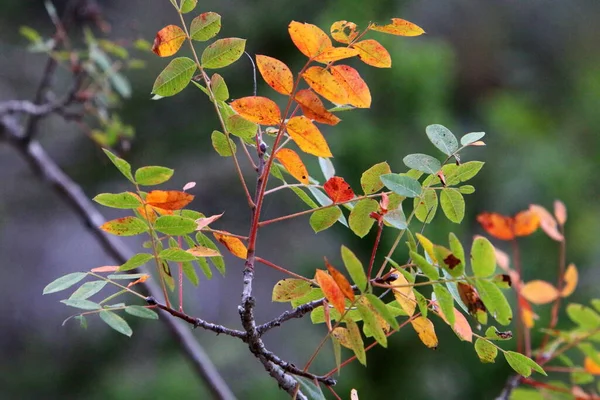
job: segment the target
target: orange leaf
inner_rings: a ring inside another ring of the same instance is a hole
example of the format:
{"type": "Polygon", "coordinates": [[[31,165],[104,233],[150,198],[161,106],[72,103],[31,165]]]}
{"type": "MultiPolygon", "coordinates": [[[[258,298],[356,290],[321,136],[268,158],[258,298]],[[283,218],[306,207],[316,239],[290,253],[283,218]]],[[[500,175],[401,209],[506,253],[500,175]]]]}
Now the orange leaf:
{"type": "Polygon", "coordinates": [[[304,164],[301,159],[296,152],[290,149],[285,148],[278,150],[275,156],[276,159],[281,162],[285,169],[295,178],[302,183],[308,185],[309,183],[308,172],[304,164]]]}
{"type": "Polygon", "coordinates": [[[281,114],[279,108],[275,102],[265,97],[257,96],[248,96],[236,100],[230,103],[231,107],[241,116],[245,119],[254,123],[265,125],[278,125],[281,121],[281,114]]]}
{"type": "Polygon", "coordinates": [[[326,110],[323,104],[317,95],[311,89],[304,89],[297,92],[295,96],[295,99],[300,106],[305,116],[317,122],[318,122],[330,125],[335,125],[341,121],[338,117],[326,110]]]}
{"type": "Polygon", "coordinates": [[[330,72],[319,66],[314,66],[307,69],[302,75],[307,83],[314,91],[333,103],[338,105],[349,104],[348,95],[343,84],[334,77],[330,72]]]}
{"type": "Polygon", "coordinates": [[[209,217],[196,219],[195,221],[197,224],[196,230],[200,230],[209,225],[220,218],[223,214],[222,212],[221,214],[215,215],[209,217]]]}
{"type": "Polygon", "coordinates": [[[406,278],[402,274],[398,274],[397,278],[393,281],[390,282],[390,287],[391,286],[396,300],[400,306],[409,316],[413,316],[416,306],[416,298],[412,286],[410,286],[406,278]]]}
{"type": "Polygon", "coordinates": [[[213,249],[203,246],[196,246],[185,251],[197,257],[214,257],[221,256],[221,254],[217,251],[213,249]]]}
{"type": "Polygon", "coordinates": [[[292,73],[286,64],[274,58],[262,55],[256,55],[256,62],[259,70],[263,78],[268,85],[278,92],[285,95],[291,95],[293,88],[293,77],[292,73]]]}
{"type": "Polygon", "coordinates": [[[543,206],[533,204],[529,206],[529,210],[536,214],[540,221],[540,226],[545,233],[552,239],[558,241],[564,240],[563,236],[558,230],[558,225],[556,221],[552,215],[543,206]]]}
{"type": "Polygon", "coordinates": [[[328,271],[346,298],[350,300],[350,301],[354,301],[355,297],[352,287],[344,275],[340,272],[334,267],[325,259],[325,263],[328,271]]]}
{"type": "Polygon", "coordinates": [[[520,294],[528,301],[535,304],[546,304],[551,302],[555,300],[559,296],[559,292],[554,286],[547,282],[540,280],[534,280],[525,284],[521,289],[520,294]]]}
{"type": "Polygon", "coordinates": [[[518,213],[513,217],[504,216],[500,214],[485,212],[477,216],[477,220],[488,233],[494,237],[503,240],[509,240],[513,239],[517,236],[527,236],[534,232],[539,226],[540,220],[537,214],[530,210],[526,210],[518,213]]]}
{"type": "Polygon", "coordinates": [[[156,35],[152,48],[152,51],[160,57],[167,57],[176,53],[180,48],[186,38],[185,32],[179,27],[175,25],[168,25],[160,30],[156,35]]]}
{"type": "Polygon", "coordinates": [[[334,203],[344,202],[352,199],[356,196],[348,183],[341,177],[334,176],[329,179],[323,186],[324,190],[334,203]]]}
{"type": "MultiPolygon", "coordinates": [[[[454,326],[451,326],[454,331],[461,340],[465,341],[472,342],[473,332],[471,327],[464,315],[455,308],[453,310],[455,318],[454,326]]],[[[439,308],[438,312],[442,319],[449,325],[450,325],[446,316],[441,308],[439,308]]]]}
{"type": "Polygon", "coordinates": [[[318,284],[321,288],[325,297],[335,308],[340,314],[343,314],[345,310],[345,298],[343,293],[332,277],[323,270],[317,269],[316,272],[315,278],[318,284]]]}
{"type": "Polygon", "coordinates": [[[247,259],[247,249],[243,242],[238,238],[223,234],[217,233],[216,232],[212,235],[229,250],[233,255],[242,259],[247,259]]]}
{"type": "Polygon", "coordinates": [[[313,58],[319,54],[324,50],[332,47],[332,42],[325,32],[316,26],[311,24],[292,21],[289,26],[288,31],[293,42],[300,51],[309,58],[313,58]]]}
{"type": "Polygon", "coordinates": [[[185,192],[179,191],[171,191],[153,190],[147,194],[145,201],[148,205],[165,210],[178,210],[183,208],[191,202],[194,198],[194,196],[185,192]]]}
{"type": "Polygon", "coordinates": [[[392,23],[385,25],[380,25],[374,24],[369,27],[370,30],[401,36],[418,36],[424,34],[424,30],[415,24],[405,20],[398,18],[392,18],[392,23]]]}
{"type": "Polygon", "coordinates": [[[596,364],[590,357],[586,357],[584,361],[584,369],[589,373],[595,375],[600,375],[600,365],[596,364]]]}
{"type": "Polygon", "coordinates": [[[564,286],[561,291],[560,296],[563,297],[567,297],[571,295],[574,291],[577,285],[578,281],[578,272],[576,266],[572,263],[568,266],[564,276],[564,286]]]}
{"type": "Polygon", "coordinates": [[[332,23],[330,28],[330,32],[333,39],[341,43],[348,44],[357,37],[359,33],[356,31],[357,26],[355,23],[343,20],[332,23]]]}
{"type": "Polygon", "coordinates": [[[140,278],[135,281],[128,284],[127,287],[128,288],[133,286],[139,283],[142,283],[146,281],[149,277],[149,275],[147,274],[145,274],[140,277],[140,278]]]}
{"type": "Polygon", "coordinates": [[[556,218],[556,219],[560,225],[564,225],[566,223],[567,217],[567,210],[564,204],[564,203],[559,200],[555,200],[554,205],[554,214],[556,218]]]}
{"type": "Polygon", "coordinates": [[[535,320],[539,318],[538,317],[531,309],[532,308],[522,308],[522,312],[521,312],[523,323],[526,327],[530,329],[534,327],[535,325],[535,320]]]}
{"type": "Polygon", "coordinates": [[[359,51],[359,57],[365,64],[380,68],[391,68],[391,57],[387,50],[377,41],[372,39],[368,39],[356,43],[351,46],[359,51]]]}
{"type": "Polygon", "coordinates": [[[320,157],[333,157],[325,139],[317,127],[305,116],[298,116],[290,119],[287,124],[287,131],[290,136],[296,143],[302,151],[320,157]]]}
{"type": "Polygon", "coordinates": [[[427,347],[435,349],[438,344],[438,340],[435,331],[433,323],[428,319],[424,317],[420,316],[410,321],[412,325],[417,333],[420,339],[427,347]]]}
{"type": "Polygon", "coordinates": [[[371,95],[368,86],[360,76],[357,70],[347,65],[331,65],[331,71],[335,79],[345,88],[348,98],[347,102],[352,105],[359,108],[369,108],[371,103],[371,95]]]}
{"type": "Polygon", "coordinates": [[[350,48],[344,47],[340,47],[336,48],[332,47],[324,50],[318,56],[314,58],[315,61],[320,62],[325,64],[336,61],[348,58],[353,57],[359,54],[358,50],[350,48]]]}
{"type": "Polygon", "coordinates": [[[91,272],[99,273],[104,272],[114,272],[118,270],[120,266],[101,266],[103,267],[98,267],[91,269],[91,272]]]}

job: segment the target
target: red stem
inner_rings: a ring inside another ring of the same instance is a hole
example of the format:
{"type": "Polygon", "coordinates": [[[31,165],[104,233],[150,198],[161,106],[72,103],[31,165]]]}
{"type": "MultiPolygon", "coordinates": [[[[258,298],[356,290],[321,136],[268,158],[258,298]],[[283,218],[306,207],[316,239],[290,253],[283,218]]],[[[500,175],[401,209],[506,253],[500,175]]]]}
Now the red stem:
{"type": "Polygon", "coordinates": [[[368,270],[367,276],[370,280],[371,279],[372,271],[376,254],[377,251],[379,246],[383,228],[383,221],[381,218],[378,222],[378,229],[376,238],[374,243],[370,260],[368,270]]]}

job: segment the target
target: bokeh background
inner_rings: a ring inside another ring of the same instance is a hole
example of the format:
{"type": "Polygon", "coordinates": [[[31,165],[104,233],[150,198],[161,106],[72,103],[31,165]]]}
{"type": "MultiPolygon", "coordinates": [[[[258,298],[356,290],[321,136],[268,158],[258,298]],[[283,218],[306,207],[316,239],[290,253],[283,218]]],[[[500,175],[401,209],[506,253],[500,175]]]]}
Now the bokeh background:
{"type": "MultiPolygon", "coordinates": [[[[600,3],[596,0],[550,1],[497,0],[482,2],[460,0],[328,1],[301,0],[201,1],[197,11],[216,11],[224,17],[221,37],[236,36],[246,38],[249,53],[275,56],[298,69],[303,60],[286,33],[289,20],[306,21],[327,29],[334,20],[347,19],[365,27],[368,21],[386,22],[391,17],[402,17],[423,27],[428,34],[413,39],[374,34],[390,51],[393,63],[392,69],[359,68],[373,95],[373,108],[342,114],[343,122],[326,132],[338,173],[356,188],[361,172],[375,163],[387,160],[395,171],[403,171],[402,157],[413,152],[435,152],[423,132],[427,124],[442,123],[458,135],[473,131],[486,131],[486,147],[467,152],[463,158],[485,160],[486,166],[473,182],[478,191],[467,197],[467,214],[462,225],[451,224],[439,215],[426,233],[441,243],[452,230],[468,245],[473,235],[482,233],[474,218],[483,210],[512,214],[535,202],[550,208],[554,199],[562,199],[570,211],[567,229],[568,259],[576,263],[582,277],[573,301],[585,302],[597,293],[600,225],[600,185],[597,176],[600,165],[600,3]]],[[[59,303],[60,295],[41,296],[44,285],[62,274],[113,264],[71,209],[47,186],[41,184],[14,150],[0,142],[0,397],[8,399],[59,398],[103,399],[208,398],[205,389],[160,322],[130,320],[135,335],[130,339],[118,334],[93,317],[86,332],[74,323],[60,326],[71,310],[59,303]]],[[[194,208],[208,215],[225,211],[221,227],[243,233],[248,227],[248,213],[230,161],[213,153],[209,134],[218,126],[205,95],[191,86],[175,98],[152,102],[149,95],[154,79],[167,62],[149,53],[136,53],[148,66],[127,75],[133,86],[133,96],[119,110],[123,121],[137,129],[128,159],[133,165],[165,165],[176,169],[174,187],[196,180],[194,208]]],[[[436,351],[426,349],[411,330],[393,336],[388,349],[376,348],[369,352],[367,370],[355,363],[343,370],[337,392],[347,399],[350,388],[357,388],[361,399],[492,399],[499,393],[510,371],[502,359],[491,365],[480,365],[471,344],[459,341],[445,325],[436,324],[441,344],[436,351]]],[[[18,27],[28,24],[47,36],[54,32],[41,0],[5,0],[0,3],[0,100],[32,98],[45,62],[44,55],[28,53],[18,27]]],[[[341,226],[314,235],[305,217],[266,228],[259,240],[259,252],[270,260],[309,275],[322,264],[323,254],[340,267],[339,246],[344,242],[366,260],[373,238],[370,234],[362,242],[341,226]]],[[[52,117],[41,124],[39,139],[62,167],[93,197],[98,192],[128,190],[125,181],[77,126],[52,117]]],[[[239,341],[199,331],[194,332],[239,398],[286,398],[239,341]]],[[[111,27],[109,38],[130,42],[141,37],[151,41],[157,30],[178,20],[168,0],[97,1],[111,27]]],[[[241,286],[241,261],[229,257],[226,276],[202,279],[198,288],[186,287],[187,312],[238,328],[237,309],[241,286]]],[[[268,346],[287,360],[302,366],[326,331],[307,319],[293,321],[264,337],[268,346]]],[[[522,241],[524,278],[555,279],[558,247],[539,232],[522,241]]],[[[259,267],[256,284],[258,320],[273,318],[288,307],[270,302],[271,287],[282,276],[259,267]]],[[[234,99],[252,93],[252,69],[245,58],[222,71],[234,99]]],[[[266,201],[266,216],[278,216],[304,207],[296,197],[282,191],[266,201]]],[[[317,371],[328,371],[334,365],[328,348],[315,366],[317,371]]],[[[69,75],[59,76],[57,87],[68,87],[69,75]]],[[[389,248],[394,234],[384,235],[382,248],[389,248]]],[[[317,163],[309,163],[310,173],[321,178],[317,163]]],[[[278,96],[262,83],[259,94],[278,96]]],[[[547,320],[547,309],[540,308],[541,323],[547,320]]],[[[66,1],[54,0],[59,11],[66,1]]],[[[134,248],[141,244],[134,239],[127,241],[134,248]]],[[[106,217],[119,215],[103,208],[106,217]]]]}

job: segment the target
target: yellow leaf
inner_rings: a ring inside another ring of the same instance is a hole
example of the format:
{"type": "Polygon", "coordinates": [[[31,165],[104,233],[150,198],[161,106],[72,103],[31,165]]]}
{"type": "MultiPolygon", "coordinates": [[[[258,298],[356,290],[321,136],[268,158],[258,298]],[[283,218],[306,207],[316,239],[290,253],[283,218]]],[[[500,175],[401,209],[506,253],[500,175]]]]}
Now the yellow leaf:
{"type": "Polygon", "coordinates": [[[418,36],[424,34],[424,30],[415,24],[405,20],[398,18],[392,18],[392,23],[385,25],[380,25],[374,24],[368,28],[372,30],[399,36],[418,36]]]}
{"type": "Polygon", "coordinates": [[[188,193],[180,191],[171,191],[153,190],[146,195],[145,203],[153,207],[164,210],[178,210],[183,208],[193,200],[194,196],[188,193]]]}
{"type": "Polygon", "coordinates": [[[438,344],[438,340],[435,331],[433,323],[428,319],[424,317],[420,316],[410,321],[412,325],[417,333],[420,339],[427,347],[435,349],[438,344]]]}
{"type": "Polygon", "coordinates": [[[325,32],[318,27],[311,24],[292,21],[289,25],[288,29],[291,39],[298,49],[306,56],[310,58],[313,58],[318,55],[324,50],[332,47],[332,42],[325,32]]]}
{"type": "Polygon", "coordinates": [[[349,104],[348,95],[342,83],[335,78],[328,70],[318,66],[314,66],[307,69],[302,75],[302,76],[310,87],[317,93],[333,103],[338,105],[349,104]]]}
{"type": "Polygon", "coordinates": [[[590,357],[586,357],[584,361],[584,369],[589,373],[595,375],[600,375],[600,365],[596,364],[590,357]]]}
{"type": "Polygon", "coordinates": [[[409,316],[413,316],[416,306],[416,300],[415,295],[412,288],[406,278],[402,274],[398,274],[398,277],[394,281],[390,282],[395,298],[400,306],[409,316]]]}
{"type": "Polygon", "coordinates": [[[415,235],[419,241],[421,245],[425,251],[429,256],[434,263],[435,264],[437,264],[437,260],[434,254],[433,247],[433,243],[427,238],[421,234],[420,233],[416,233],[415,235]]]}
{"type": "Polygon", "coordinates": [[[314,58],[315,61],[320,62],[325,64],[336,61],[348,58],[353,57],[359,54],[358,50],[352,48],[342,47],[334,48],[336,47],[332,47],[323,51],[319,55],[314,58]]]}
{"type": "Polygon", "coordinates": [[[160,57],[167,57],[176,53],[180,48],[186,38],[185,32],[179,27],[175,25],[168,25],[159,31],[156,36],[151,50],[160,57]]]}
{"type": "Polygon", "coordinates": [[[293,77],[292,73],[286,64],[274,58],[262,55],[256,55],[256,63],[261,74],[266,83],[279,93],[286,95],[291,95],[293,88],[293,77]]]}
{"type": "Polygon", "coordinates": [[[539,318],[538,317],[530,308],[523,307],[522,310],[521,314],[524,326],[530,329],[534,327],[535,323],[534,321],[539,318]]]}
{"type": "Polygon", "coordinates": [[[356,69],[346,65],[333,65],[331,68],[331,72],[335,79],[342,85],[346,92],[348,97],[347,102],[352,105],[359,108],[369,108],[371,103],[371,95],[368,87],[356,69]]]}
{"type": "Polygon", "coordinates": [[[212,235],[229,250],[233,255],[242,259],[247,259],[247,248],[240,239],[235,237],[223,234],[217,233],[216,232],[212,235]]]}
{"type": "Polygon", "coordinates": [[[568,266],[564,276],[564,286],[560,294],[562,298],[563,297],[567,297],[571,295],[574,291],[577,285],[578,281],[578,272],[576,266],[572,263],[568,266]]]}
{"type": "Polygon", "coordinates": [[[356,43],[351,46],[356,49],[357,49],[359,53],[358,56],[365,64],[380,68],[391,68],[391,57],[389,53],[378,41],[372,39],[368,39],[356,43]]]}
{"type": "Polygon", "coordinates": [[[332,155],[328,145],[325,139],[317,127],[305,116],[298,116],[290,119],[287,124],[287,131],[290,136],[296,143],[302,151],[320,157],[332,157],[332,155]]]}
{"type": "Polygon", "coordinates": [[[337,327],[331,332],[332,336],[337,339],[342,346],[347,347],[345,348],[353,349],[353,346],[349,338],[349,334],[347,329],[342,327],[337,327]]]}
{"type": "Polygon", "coordinates": [[[537,304],[546,304],[551,302],[555,300],[559,296],[559,292],[554,286],[547,282],[540,280],[534,280],[525,284],[522,288],[520,294],[527,300],[532,303],[537,304]]]}
{"type": "Polygon", "coordinates": [[[284,148],[276,152],[275,157],[284,167],[290,174],[300,182],[306,185],[309,185],[308,172],[304,164],[301,159],[296,152],[290,149],[284,148]]]}
{"type": "Polygon", "coordinates": [[[281,113],[276,103],[268,98],[259,96],[247,96],[233,101],[230,105],[239,115],[248,121],[262,125],[278,125],[281,121],[281,113]]]}
{"type": "Polygon", "coordinates": [[[192,248],[191,248],[185,251],[197,257],[214,257],[221,256],[221,254],[217,251],[213,249],[203,246],[196,246],[192,248]]]}
{"type": "Polygon", "coordinates": [[[333,39],[341,43],[348,44],[357,37],[359,33],[356,31],[357,26],[355,23],[344,20],[333,22],[330,28],[330,32],[333,39]]]}

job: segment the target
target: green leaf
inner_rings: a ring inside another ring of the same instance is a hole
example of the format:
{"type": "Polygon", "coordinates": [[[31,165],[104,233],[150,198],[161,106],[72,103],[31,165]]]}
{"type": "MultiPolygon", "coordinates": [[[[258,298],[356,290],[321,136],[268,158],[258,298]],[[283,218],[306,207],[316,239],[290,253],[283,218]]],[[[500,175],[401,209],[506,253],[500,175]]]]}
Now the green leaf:
{"type": "Polygon", "coordinates": [[[158,255],[158,257],[164,260],[169,261],[177,262],[194,261],[196,260],[196,256],[180,248],[169,248],[161,251],[158,255]]]}
{"type": "Polygon", "coordinates": [[[84,300],[92,296],[97,293],[104,288],[108,282],[103,280],[99,280],[97,281],[93,281],[87,282],[80,286],[69,298],[69,300],[84,300]]]}
{"type": "Polygon", "coordinates": [[[301,298],[307,295],[311,290],[311,284],[305,280],[289,278],[281,280],[275,284],[272,294],[272,302],[285,302],[301,298]]]}
{"type": "MultiPolygon", "coordinates": [[[[584,372],[576,371],[571,373],[571,380],[573,384],[580,385],[588,384],[593,382],[594,380],[594,375],[584,372]]],[[[573,400],[573,397],[569,398],[573,400]]]]}
{"type": "Polygon", "coordinates": [[[484,339],[478,338],[475,343],[474,347],[477,354],[480,359],[484,363],[494,363],[498,353],[497,347],[490,342],[484,339]]]}
{"type": "MultiPolygon", "coordinates": [[[[191,219],[196,220],[200,218],[206,218],[206,216],[202,213],[198,212],[194,210],[182,209],[184,210],[180,210],[180,216],[191,219]]],[[[191,246],[189,247],[193,247],[196,245],[193,243],[189,245],[191,246]]],[[[192,238],[187,237],[190,239],[192,238]]]]}
{"type": "Polygon", "coordinates": [[[47,285],[43,290],[43,295],[53,293],[64,290],[72,286],[80,281],[86,277],[88,273],[79,272],[75,272],[63,276],[55,280],[47,285]]]}
{"type": "Polygon", "coordinates": [[[233,135],[241,138],[248,142],[248,141],[253,140],[256,134],[257,129],[257,125],[243,118],[239,115],[235,114],[228,117],[225,121],[226,126],[229,133],[233,135]]]}
{"type": "Polygon", "coordinates": [[[153,255],[145,253],[138,253],[131,257],[129,260],[119,267],[119,271],[128,271],[136,268],[146,263],[153,258],[153,255]]]}
{"type": "Polygon", "coordinates": [[[470,144],[479,140],[485,136],[485,132],[473,132],[471,133],[465,134],[465,135],[461,137],[460,142],[462,146],[466,146],[470,144]]]}
{"type": "Polygon", "coordinates": [[[140,318],[153,319],[155,320],[158,319],[158,314],[152,310],[148,308],[141,306],[129,306],[125,308],[125,312],[129,314],[140,318]]]}
{"type": "Polygon", "coordinates": [[[443,211],[447,218],[452,222],[456,223],[460,223],[464,217],[465,211],[465,204],[464,199],[462,195],[458,190],[450,188],[444,188],[441,193],[440,198],[440,203],[443,211]]]}
{"type": "Polygon", "coordinates": [[[181,0],[180,4],[180,11],[185,14],[194,10],[197,4],[197,0],[181,0]]]}
{"type": "Polygon", "coordinates": [[[197,226],[196,222],[192,219],[174,215],[166,215],[160,217],[156,219],[155,224],[155,230],[168,235],[182,235],[191,233],[195,231],[197,226]]]}
{"type": "Polygon", "coordinates": [[[228,100],[230,94],[227,86],[223,78],[220,74],[216,73],[211,77],[211,89],[214,95],[216,100],[224,102],[224,101],[228,100]]]}
{"type": "Polygon", "coordinates": [[[135,183],[131,171],[131,166],[128,162],[123,159],[118,157],[108,150],[106,149],[102,149],[104,153],[108,156],[111,161],[117,168],[127,179],[133,183],[135,183]]]}
{"type": "Polygon", "coordinates": [[[118,315],[111,311],[104,310],[100,311],[99,315],[102,320],[113,329],[120,333],[129,337],[132,335],[132,330],[124,319],[118,315]]]}
{"type": "Polygon", "coordinates": [[[61,304],[62,303],[68,306],[85,310],[97,310],[102,308],[102,306],[101,305],[91,301],[83,299],[69,299],[65,300],[61,300],[61,304]]]}
{"type": "Polygon", "coordinates": [[[405,175],[397,174],[385,174],[380,176],[381,180],[386,187],[395,193],[399,194],[399,195],[411,198],[418,197],[421,193],[421,186],[419,182],[415,179],[405,175]]]}
{"type": "Polygon", "coordinates": [[[447,155],[452,155],[458,148],[458,142],[456,138],[449,129],[443,126],[438,124],[426,126],[426,133],[429,139],[434,145],[434,146],[447,155]]]}
{"type": "Polygon", "coordinates": [[[221,28],[221,17],[219,14],[212,12],[207,12],[198,16],[192,20],[190,27],[190,35],[192,39],[199,41],[206,41],[212,38],[217,35],[221,28]]]}
{"type": "Polygon", "coordinates": [[[383,182],[380,180],[380,176],[386,174],[390,174],[391,170],[389,164],[386,162],[382,162],[372,166],[363,173],[360,180],[362,188],[365,194],[372,194],[377,192],[383,188],[384,186],[383,182]]]}
{"type": "Polygon", "coordinates": [[[479,278],[475,283],[475,286],[484,304],[487,308],[490,314],[502,325],[508,325],[512,319],[512,310],[506,298],[500,289],[493,283],[479,278]]]}
{"type": "Polygon", "coordinates": [[[517,388],[511,393],[510,400],[546,400],[547,398],[543,393],[535,389],[517,388]]]}
{"type": "Polygon", "coordinates": [[[341,254],[343,262],[353,282],[358,288],[363,293],[367,288],[367,278],[362,264],[356,256],[351,250],[344,246],[341,246],[341,254]]]}
{"type": "Polygon", "coordinates": [[[475,192],[475,190],[474,186],[470,185],[463,185],[458,188],[459,192],[463,194],[471,194],[475,192]]]}
{"type": "Polygon", "coordinates": [[[439,273],[437,268],[432,265],[422,256],[415,251],[411,250],[409,254],[413,261],[419,268],[430,280],[434,281],[439,279],[439,273]]]}
{"type": "Polygon", "coordinates": [[[383,218],[384,222],[399,230],[403,230],[407,228],[407,222],[401,204],[397,208],[387,212],[383,218]]]}
{"type": "Polygon", "coordinates": [[[306,295],[300,298],[292,300],[290,303],[293,308],[297,307],[303,304],[309,303],[309,302],[317,300],[322,299],[324,298],[324,294],[320,288],[312,288],[306,295]]]}
{"type": "MultiPolygon", "coordinates": [[[[195,237],[198,244],[209,248],[218,251],[218,248],[214,242],[201,232],[197,232],[195,237]]],[[[209,257],[211,263],[216,267],[219,272],[223,275],[225,274],[225,265],[223,257],[209,257]]],[[[208,274],[210,271],[206,271],[203,267],[203,271],[209,280],[212,278],[212,273],[208,274]]],[[[204,265],[200,264],[201,268],[204,265]]]]}
{"type": "Polygon", "coordinates": [[[335,223],[342,214],[341,209],[337,207],[331,207],[324,209],[318,210],[313,213],[310,218],[310,224],[315,233],[322,231],[330,227],[335,224],[335,223]]]}
{"type": "Polygon", "coordinates": [[[323,393],[319,385],[314,383],[314,381],[297,375],[292,376],[299,384],[300,390],[306,395],[308,399],[313,400],[327,400],[323,393]]]}
{"type": "Polygon", "coordinates": [[[306,204],[312,209],[320,207],[301,189],[302,188],[292,186],[290,189],[306,204]]]}
{"type": "Polygon", "coordinates": [[[593,299],[590,301],[593,307],[599,312],[600,312],[600,299],[593,299]]]}
{"type": "Polygon", "coordinates": [[[567,306],[566,310],[567,314],[571,320],[582,328],[587,330],[591,330],[596,329],[600,327],[600,315],[591,308],[576,303],[572,303],[567,306]]]}
{"type": "Polygon", "coordinates": [[[194,286],[198,286],[199,282],[199,279],[194,267],[192,263],[190,262],[183,262],[182,264],[182,268],[183,272],[186,277],[194,286]]]}
{"type": "Polygon", "coordinates": [[[116,194],[108,193],[103,193],[99,194],[92,199],[102,205],[113,208],[126,209],[134,209],[142,206],[140,199],[132,193],[128,192],[125,192],[116,194]]]}
{"type": "Polygon", "coordinates": [[[413,201],[413,206],[415,211],[415,215],[419,221],[427,223],[431,222],[435,216],[438,205],[438,197],[435,189],[424,189],[422,195],[419,197],[415,197],[413,201]]]}
{"type": "Polygon", "coordinates": [[[136,182],[140,185],[146,186],[157,185],[168,181],[172,176],[175,170],[160,166],[146,166],[138,169],[135,173],[135,178],[136,182]]]}
{"type": "Polygon", "coordinates": [[[465,257],[464,250],[462,245],[454,233],[450,232],[449,235],[449,243],[450,249],[452,253],[460,262],[460,264],[456,265],[453,270],[453,274],[457,276],[461,276],[464,272],[465,266],[465,257]]]}
{"type": "Polygon", "coordinates": [[[363,199],[356,203],[355,207],[351,210],[348,222],[351,230],[358,236],[362,238],[369,232],[375,222],[373,218],[370,217],[370,213],[378,211],[379,206],[376,200],[370,199],[363,199]]]}
{"type": "Polygon", "coordinates": [[[364,348],[364,343],[357,325],[355,322],[348,318],[345,318],[344,321],[348,330],[349,335],[348,336],[352,349],[356,356],[358,360],[362,365],[366,366],[366,354],[364,348]]]}
{"type": "Polygon", "coordinates": [[[471,250],[471,265],[475,276],[484,278],[490,276],[495,272],[496,266],[495,250],[489,239],[479,236],[473,242],[471,250]]]}
{"type": "Polygon", "coordinates": [[[108,279],[113,280],[132,280],[141,278],[141,277],[149,274],[144,273],[136,273],[134,274],[111,274],[107,276],[108,279]]]}
{"type": "Polygon", "coordinates": [[[82,315],[77,315],[79,316],[75,316],[74,319],[79,321],[80,325],[81,328],[86,329],[87,329],[87,319],[82,315]]]}
{"type": "Polygon", "coordinates": [[[367,328],[368,330],[379,344],[384,347],[387,347],[387,338],[380,323],[379,322],[371,309],[367,306],[363,304],[360,301],[355,304],[362,318],[364,323],[363,329],[367,328]]]}
{"type": "Polygon", "coordinates": [[[185,57],[179,57],[172,60],[167,66],[159,75],[155,81],[151,92],[163,97],[173,96],[183,90],[188,85],[194,74],[197,67],[195,63],[192,59],[185,57]]]}
{"type": "Polygon", "coordinates": [[[441,168],[441,162],[437,159],[433,157],[426,154],[417,153],[407,155],[403,160],[404,164],[410,168],[415,170],[430,174],[436,174],[441,168]]]}
{"type": "Polygon", "coordinates": [[[412,291],[415,295],[416,301],[422,316],[426,318],[428,314],[428,300],[419,292],[415,290],[412,291]]]}
{"type": "Polygon", "coordinates": [[[451,276],[455,278],[461,277],[464,271],[464,269],[461,271],[459,267],[461,262],[449,249],[443,246],[439,245],[434,245],[433,248],[434,254],[439,266],[448,271],[451,276]]]}
{"type": "Polygon", "coordinates": [[[522,354],[516,352],[510,351],[505,351],[504,354],[506,360],[509,364],[516,372],[525,377],[529,377],[532,373],[532,369],[544,375],[547,375],[543,369],[534,361],[522,354]]]}
{"type": "Polygon", "coordinates": [[[233,155],[236,151],[236,144],[229,138],[229,143],[231,147],[228,144],[228,138],[222,133],[216,130],[214,130],[211,135],[211,139],[213,147],[221,157],[229,157],[233,155]],[[231,150],[231,149],[233,149],[233,154],[231,150]]]}
{"type": "Polygon", "coordinates": [[[502,332],[498,331],[496,327],[492,326],[489,326],[485,332],[485,334],[486,338],[490,340],[508,340],[512,339],[513,336],[511,331],[502,332]]]}
{"type": "Polygon", "coordinates": [[[34,43],[40,43],[42,42],[42,38],[40,34],[34,29],[28,26],[21,26],[19,29],[19,33],[31,42],[34,43]]]}
{"type": "Polygon", "coordinates": [[[341,363],[341,345],[339,341],[332,335],[331,337],[332,341],[334,355],[335,363],[336,368],[338,372],[338,377],[340,373],[341,363]]]}
{"type": "Polygon", "coordinates": [[[246,39],[236,38],[226,38],[217,40],[206,48],[201,55],[201,63],[203,68],[214,69],[226,67],[239,59],[244,52],[246,39]]]}
{"type": "Polygon", "coordinates": [[[384,302],[376,296],[368,292],[365,296],[369,302],[381,317],[394,329],[398,329],[399,325],[396,319],[390,311],[384,302]]]}
{"type": "Polygon", "coordinates": [[[443,286],[439,284],[434,284],[433,287],[436,298],[441,309],[445,316],[447,321],[451,327],[454,327],[455,318],[454,309],[454,301],[452,296],[448,290],[443,286]]]}
{"type": "Polygon", "coordinates": [[[586,342],[582,342],[584,343],[581,343],[577,346],[579,350],[581,350],[583,354],[591,359],[595,364],[600,365],[600,354],[593,344],[586,342]]]}
{"type": "Polygon", "coordinates": [[[482,168],[485,163],[480,161],[470,161],[462,164],[458,167],[455,173],[455,177],[461,182],[465,182],[473,178],[482,168]]]}
{"type": "Polygon", "coordinates": [[[129,216],[105,222],[100,228],[107,233],[119,236],[133,236],[148,231],[148,225],[144,221],[139,218],[131,216],[129,216]]]}

